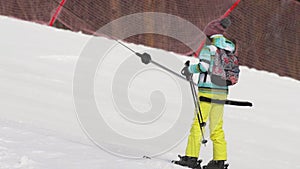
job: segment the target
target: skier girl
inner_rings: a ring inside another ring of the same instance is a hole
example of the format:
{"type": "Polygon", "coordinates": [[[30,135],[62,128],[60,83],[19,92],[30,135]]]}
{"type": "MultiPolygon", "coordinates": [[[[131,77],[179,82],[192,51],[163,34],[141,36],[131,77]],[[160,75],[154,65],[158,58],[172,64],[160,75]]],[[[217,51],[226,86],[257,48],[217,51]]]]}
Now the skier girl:
{"type": "MultiPolygon", "coordinates": [[[[223,100],[226,100],[228,92],[228,86],[217,86],[211,82],[211,78],[209,72],[211,65],[212,57],[214,56],[218,49],[223,49],[231,52],[235,52],[235,44],[229,40],[222,35],[231,23],[229,19],[225,18],[226,19],[218,19],[213,21],[206,26],[204,32],[207,36],[211,42],[211,45],[207,45],[200,51],[199,58],[199,64],[191,65],[182,70],[187,74],[200,73],[199,77],[198,88],[199,92],[198,97],[202,96],[208,98],[223,100]]],[[[210,138],[213,143],[213,160],[210,161],[204,169],[222,169],[226,168],[225,162],[227,159],[227,155],[226,142],[224,134],[223,125],[223,114],[224,106],[223,104],[219,104],[204,102],[200,102],[201,111],[204,123],[209,119],[210,138]]],[[[202,136],[200,130],[199,122],[196,115],[195,116],[190,132],[186,149],[185,156],[180,156],[180,161],[174,161],[174,163],[179,165],[186,166],[192,168],[201,168],[200,164],[198,161],[200,151],[201,141],[202,136]]]]}

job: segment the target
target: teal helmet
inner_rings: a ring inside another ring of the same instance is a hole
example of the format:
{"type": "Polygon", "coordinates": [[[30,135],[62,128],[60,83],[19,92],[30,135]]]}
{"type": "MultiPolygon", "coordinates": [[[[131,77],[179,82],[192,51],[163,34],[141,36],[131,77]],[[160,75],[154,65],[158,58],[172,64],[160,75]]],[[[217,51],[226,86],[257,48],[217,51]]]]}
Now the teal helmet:
{"type": "Polygon", "coordinates": [[[235,50],[235,44],[231,41],[227,39],[221,34],[214,34],[216,35],[212,35],[210,38],[212,39],[212,44],[217,47],[221,49],[223,49],[227,51],[234,52],[235,50]]]}

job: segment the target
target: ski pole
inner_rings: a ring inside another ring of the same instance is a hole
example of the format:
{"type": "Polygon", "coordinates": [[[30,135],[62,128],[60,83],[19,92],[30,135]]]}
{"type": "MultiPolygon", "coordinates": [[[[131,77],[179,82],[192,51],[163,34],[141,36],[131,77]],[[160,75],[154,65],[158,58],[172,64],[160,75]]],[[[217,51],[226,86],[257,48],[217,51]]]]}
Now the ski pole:
{"type": "MultiPolygon", "coordinates": [[[[204,122],[200,106],[200,103],[199,105],[197,94],[193,84],[192,75],[185,74],[182,70],[181,74],[186,75],[186,79],[189,81],[191,89],[192,94],[195,107],[197,115],[197,119],[199,124],[200,130],[202,137],[202,144],[206,144],[208,141],[205,139],[204,134],[203,127],[207,126],[206,125],[206,123],[204,122]]],[[[189,61],[188,60],[185,64],[186,69],[189,65],[189,61]]]]}
{"type": "Polygon", "coordinates": [[[197,117],[201,133],[202,137],[202,144],[206,144],[207,142],[207,141],[204,136],[203,127],[207,126],[206,125],[206,123],[204,122],[200,106],[198,101],[197,98],[194,86],[193,87],[192,82],[190,82],[190,85],[192,90],[194,101],[195,106],[197,111],[197,117]],[[200,120],[201,118],[201,122],[200,120]]]}
{"type": "Polygon", "coordinates": [[[201,96],[199,99],[200,99],[200,101],[208,102],[212,103],[221,104],[225,104],[237,106],[247,106],[251,107],[254,105],[250,102],[246,101],[241,101],[229,100],[225,100],[213,99],[201,96]]]}

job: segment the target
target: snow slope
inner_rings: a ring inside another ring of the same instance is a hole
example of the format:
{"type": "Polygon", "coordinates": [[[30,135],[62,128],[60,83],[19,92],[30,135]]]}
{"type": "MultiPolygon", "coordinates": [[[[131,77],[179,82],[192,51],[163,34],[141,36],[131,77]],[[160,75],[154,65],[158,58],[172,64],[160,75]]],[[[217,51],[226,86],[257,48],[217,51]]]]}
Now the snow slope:
{"type": "MultiPolygon", "coordinates": [[[[73,169],[92,168],[122,168],[126,169],[145,168],[153,169],[160,168],[183,168],[167,163],[163,159],[175,159],[178,154],[184,154],[186,139],[173,149],[154,160],[138,159],[129,159],[118,157],[104,151],[92,143],[82,131],[75,112],[72,95],[72,83],[75,65],[79,55],[84,46],[89,40],[90,36],[52,28],[45,26],[0,16],[0,77],[1,81],[0,88],[0,168],[6,169],[19,168],[25,169],[38,168],[48,169],[68,168],[73,169]]],[[[278,76],[274,74],[242,67],[241,78],[239,84],[233,87],[230,92],[229,98],[234,98],[253,101],[254,108],[239,108],[230,106],[226,107],[224,116],[226,135],[228,146],[228,159],[231,169],[246,169],[261,168],[265,169],[300,168],[299,158],[300,126],[299,122],[300,110],[297,106],[299,102],[300,82],[292,79],[278,76]]],[[[206,148],[202,148],[201,156],[206,163],[211,157],[211,143],[206,148]]]]}

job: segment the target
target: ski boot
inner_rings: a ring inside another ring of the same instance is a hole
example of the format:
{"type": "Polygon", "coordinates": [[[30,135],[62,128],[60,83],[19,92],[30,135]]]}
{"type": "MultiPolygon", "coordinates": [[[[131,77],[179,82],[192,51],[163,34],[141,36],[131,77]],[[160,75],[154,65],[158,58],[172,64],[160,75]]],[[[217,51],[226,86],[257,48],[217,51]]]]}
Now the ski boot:
{"type": "Polygon", "coordinates": [[[180,159],[178,161],[174,160],[171,162],[178,165],[184,166],[195,169],[201,169],[201,165],[199,164],[203,161],[202,160],[198,160],[198,158],[197,157],[193,157],[185,156],[178,155],[178,156],[180,159]]]}
{"type": "Polygon", "coordinates": [[[227,169],[229,165],[230,164],[225,164],[225,161],[223,160],[212,160],[205,166],[203,166],[203,169],[227,169]]]}

